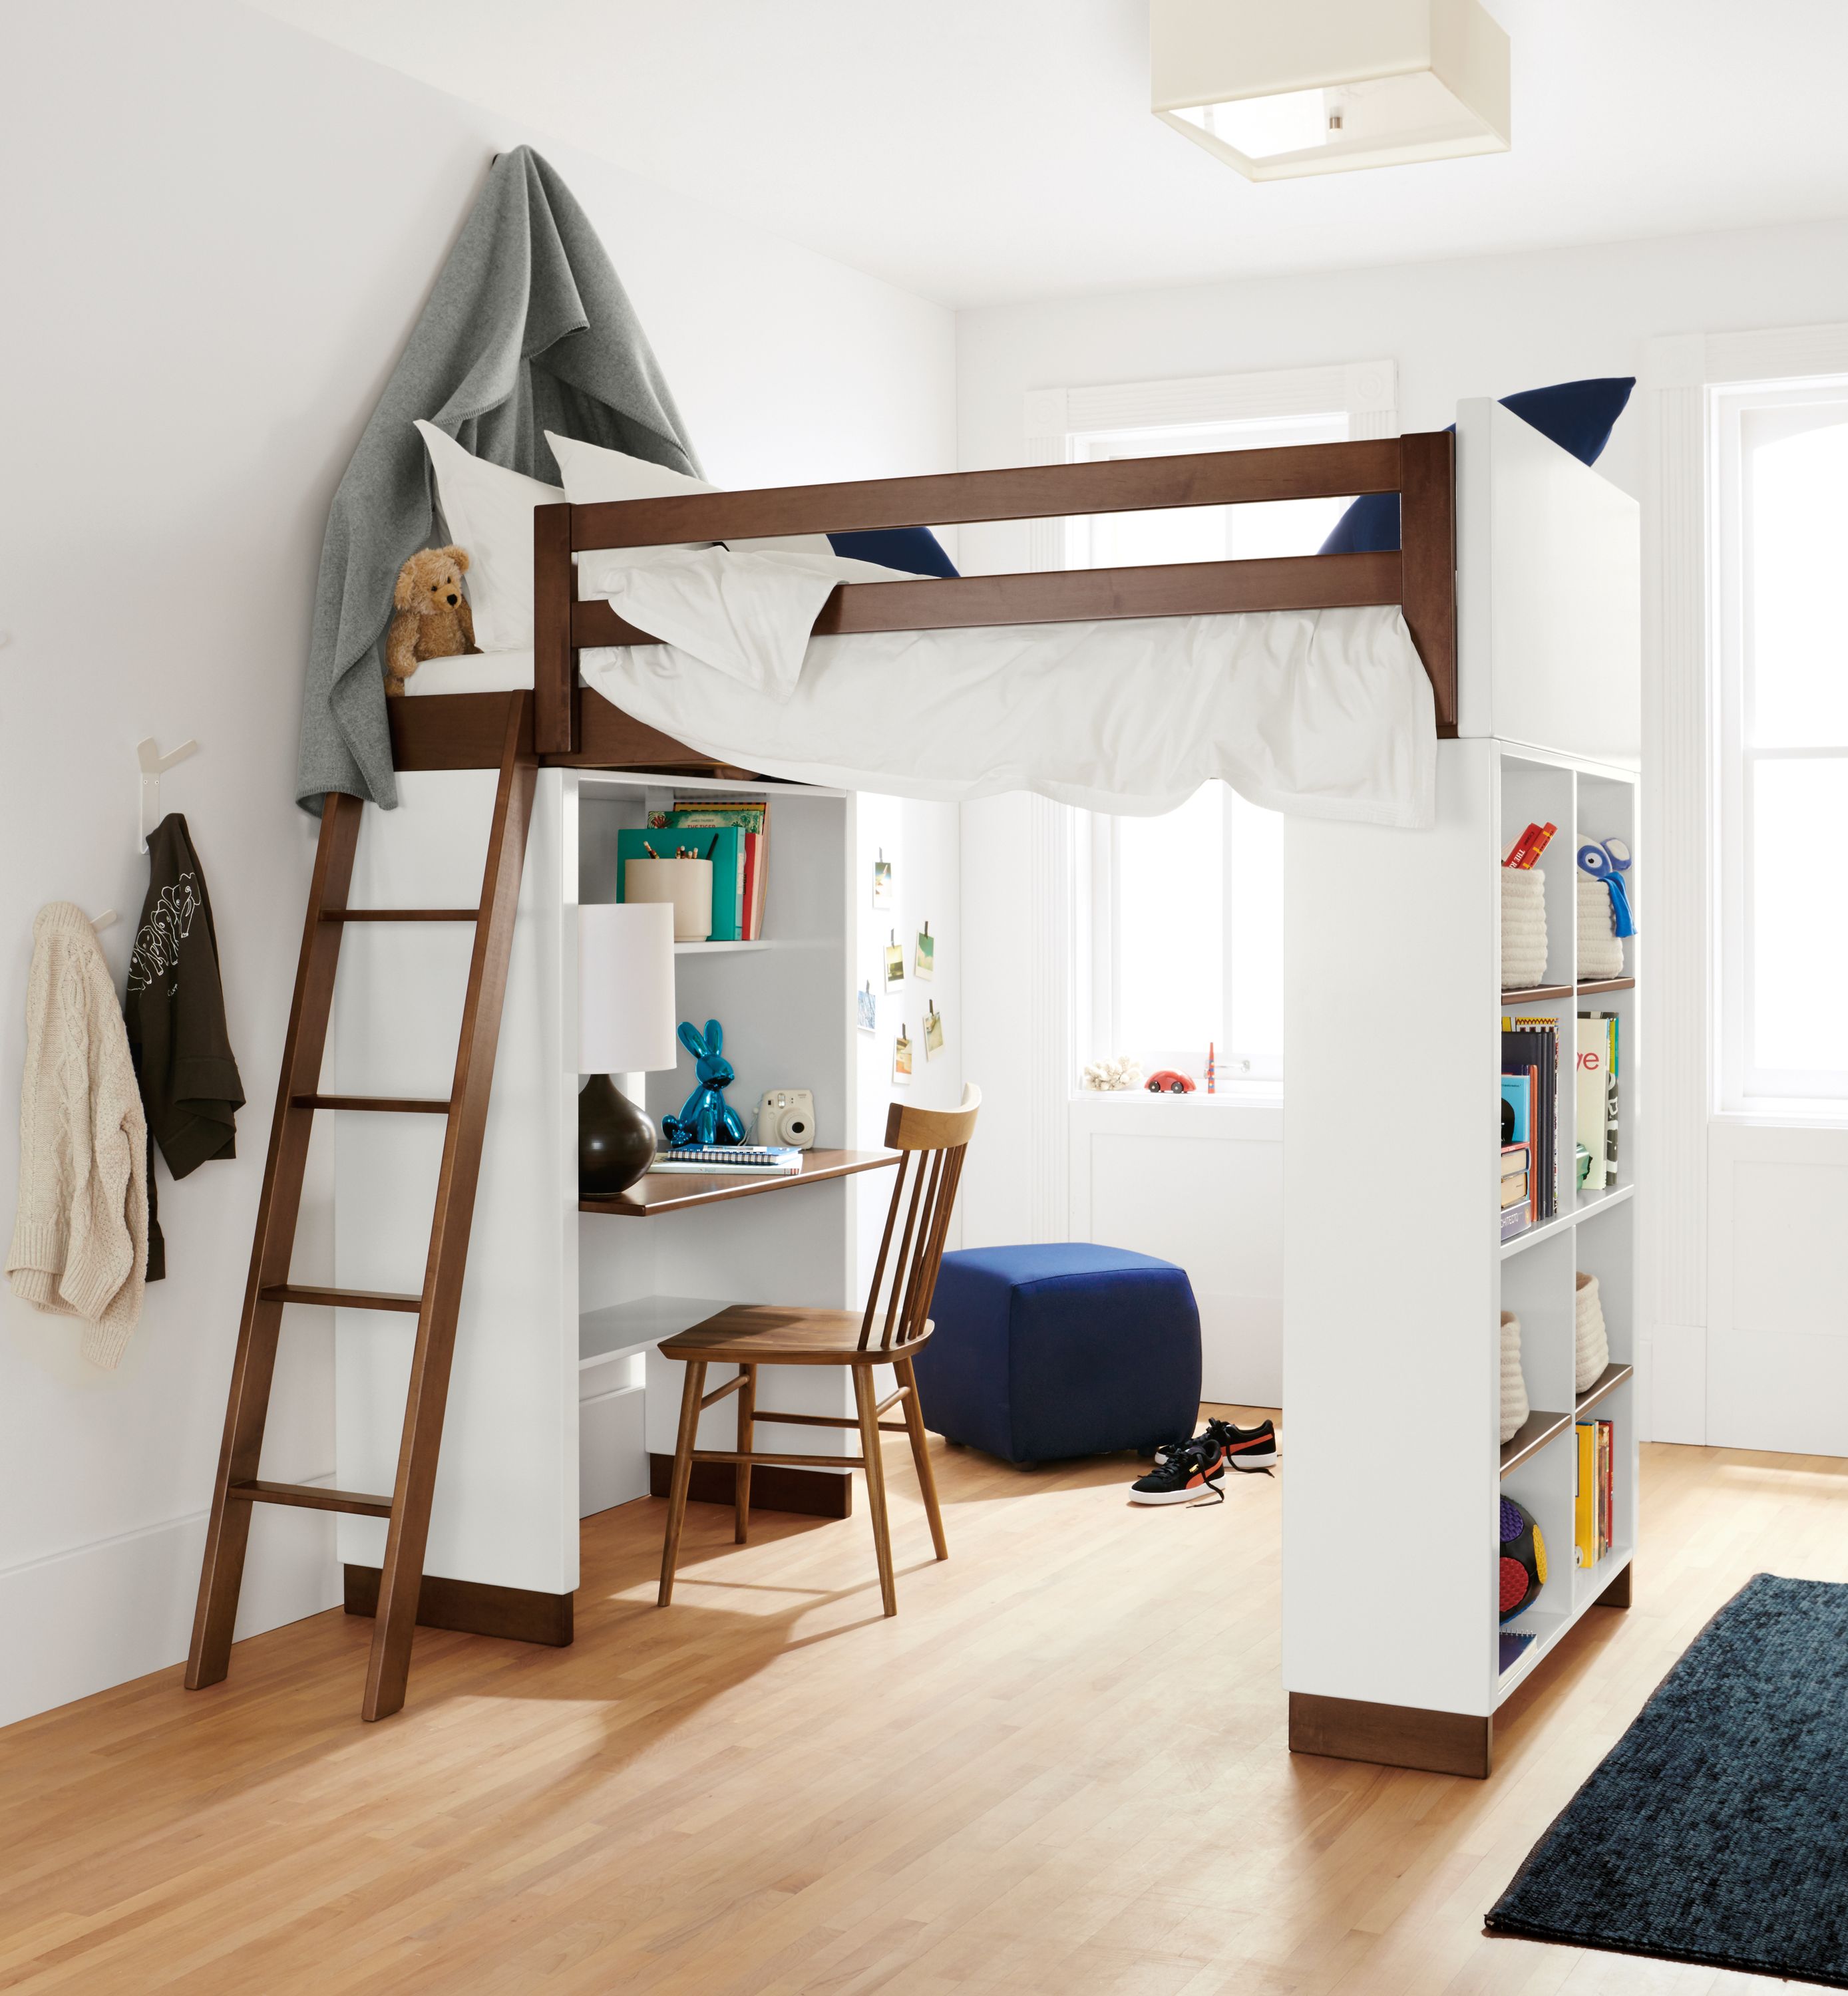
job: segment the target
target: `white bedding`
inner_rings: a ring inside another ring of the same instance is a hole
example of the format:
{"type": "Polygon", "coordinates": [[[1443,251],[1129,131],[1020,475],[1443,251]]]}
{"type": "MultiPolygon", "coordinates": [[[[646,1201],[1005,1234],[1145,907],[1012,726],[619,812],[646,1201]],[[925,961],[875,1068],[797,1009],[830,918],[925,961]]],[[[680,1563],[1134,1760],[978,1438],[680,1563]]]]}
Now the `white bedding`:
{"type": "Polygon", "coordinates": [[[813,638],[795,692],[782,701],[665,645],[611,648],[580,653],[583,681],[628,714],[718,759],[795,780],[952,800],[1021,788],[1101,812],[1144,815],[1171,810],[1209,778],[1220,777],[1255,804],[1304,815],[1421,829],[1434,822],[1435,714],[1430,683],[1398,608],[1384,607],[813,638]]]}
{"type": "MultiPolygon", "coordinates": [[[[1434,822],[1436,736],[1432,690],[1399,610],[1393,607],[810,638],[786,697],[786,650],[761,673],[740,659],[740,640],[787,648],[790,621],[813,619],[800,591],[784,589],[761,618],[739,619],[735,590],[714,591],[703,582],[676,605],[675,629],[683,642],[587,650],[579,655],[582,680],[628,714],[716,759],[793,780],[952,800],[1021,789],[1106,813],[1147,814],[1167,811],[1216,776],[1258,805],[1302,815],[1421,829],[1434,822]],[[698,626],[701,599],[718,611],[710,631],[698,626]]],[[[532,652],[430,660],[407,683],[411,696],[521,687],[532,683],[532,652]]],[[[622,611],[639,622],[633,592],[622,611]]]]}

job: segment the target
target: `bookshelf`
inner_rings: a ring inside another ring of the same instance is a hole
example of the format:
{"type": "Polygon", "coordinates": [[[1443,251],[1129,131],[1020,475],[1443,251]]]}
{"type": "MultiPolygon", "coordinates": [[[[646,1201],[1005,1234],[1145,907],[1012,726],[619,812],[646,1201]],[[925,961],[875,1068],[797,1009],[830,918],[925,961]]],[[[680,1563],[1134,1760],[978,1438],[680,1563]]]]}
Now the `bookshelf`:
{"type": "Polygon", "coordinates": [[[1640,568],[1634,503],[1501,411],[1467,403],[1459,410],[1460,736],[1438,744],[1438,822],[1415,834],[1290,818],[1285,828],[1286,1048],[1284,1416],[1290,1467],[1285,1492],[1283,1681],[1298,1750],[1485,1777],[1492,1771],[1495,1714],[1557,1652],[1595,1605],[1626,1606],[1636,1537],[1636,1163],[1647,1069],[1638,1030],[1651,855],[1639,848],[1640,568]],[[1495,1126],[1503,1016],[1551,1020],[1560,1031],[1556,1216],[1502,1242],[1495,1126]],[[1615,835],[1636,851],[1638,925],[1619,977],[1581,977],[1578,961],[1575,855],[1581,843],[1615,835]],[[1577,1016],[1611,1013],[1619,1020],[1619,1155],[1608,1187],[1575,1186],[1577,1016]],[[1560,828],[1543,859],[1549,958],[1535,986],[1500,987],[1500,860],[1530,821],[1560,828]],[[1548,1549],[1545,1585],[1507,1629],[1533,1639],[1503,1667],[1497,1588],[1499,1494],[1506,1492],[1537,1520],[1548,1549]],[[1574,1564],[1575,1423],[1613,1423],[1612,1546],[1589,1570],[1574,1564]],[[1574,1276],[1598,1275],[1611,1363],[1585,1394],[1574,1390],[1574,1276]],[[1499,1441],[1499,1318],[1505,1309],[1519,1316],[1530,1418],[1508,1444],[1499,1441]]]}

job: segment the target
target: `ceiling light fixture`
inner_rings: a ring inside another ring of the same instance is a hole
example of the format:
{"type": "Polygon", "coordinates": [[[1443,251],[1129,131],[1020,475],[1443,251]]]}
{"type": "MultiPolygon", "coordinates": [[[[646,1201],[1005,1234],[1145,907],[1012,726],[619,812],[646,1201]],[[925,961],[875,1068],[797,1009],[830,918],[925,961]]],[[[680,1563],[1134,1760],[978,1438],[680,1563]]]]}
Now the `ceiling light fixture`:
{"type": "Polygon", "coordinates": [[[1508,150],[1510,141],[1509,37],[1478,0],[1151,0],[1151,109],[1165,122],[1255,181],[1508,150]]]}

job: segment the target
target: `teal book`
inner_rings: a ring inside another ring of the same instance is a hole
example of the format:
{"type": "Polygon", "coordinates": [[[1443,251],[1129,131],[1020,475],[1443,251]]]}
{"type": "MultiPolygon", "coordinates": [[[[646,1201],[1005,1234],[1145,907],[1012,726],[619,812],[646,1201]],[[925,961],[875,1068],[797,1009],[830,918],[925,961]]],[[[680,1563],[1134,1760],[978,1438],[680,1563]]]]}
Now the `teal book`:
{"type": "Polygon", "coordinates": [[[744,834],[735,825],[706,828],[651,828],[620,831],[618,835],[618,899],[626,899],[627,862],[635,858],[673,858],[679,847],[690,847],[698,858],[711,858],[714,869],[714,905],[710,940],[738,941],[742,936],[744,866],[744,834]]]}

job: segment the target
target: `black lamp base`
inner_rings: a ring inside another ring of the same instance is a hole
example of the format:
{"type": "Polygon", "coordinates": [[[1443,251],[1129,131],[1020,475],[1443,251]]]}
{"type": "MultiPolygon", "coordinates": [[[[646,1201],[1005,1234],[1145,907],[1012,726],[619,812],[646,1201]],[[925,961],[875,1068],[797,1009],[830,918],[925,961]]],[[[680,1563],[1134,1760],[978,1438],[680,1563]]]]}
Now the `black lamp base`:
{"type": "Polygon", "coordinates": [[[656,1131],[649,1117],[617,1088],[609,1075],[601,1074],[590,1076],[579,1095],[579,1151],[580,1198],[608,1198],[621,1193],[647,1172],[656,1151],[656,1131]]]}

